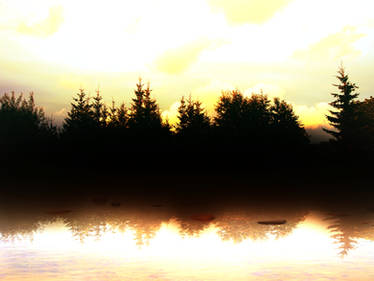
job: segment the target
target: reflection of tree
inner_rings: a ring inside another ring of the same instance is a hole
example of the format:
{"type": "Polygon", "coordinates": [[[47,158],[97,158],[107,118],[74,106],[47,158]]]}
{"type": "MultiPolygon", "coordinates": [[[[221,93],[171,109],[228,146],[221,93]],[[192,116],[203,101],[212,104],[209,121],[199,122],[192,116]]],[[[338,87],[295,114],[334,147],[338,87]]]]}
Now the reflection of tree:
{"type": "Polygon", "coordinates": [[[84,241],[87,237],[94,236],[98,239],[111,228],[109,226],[106,221],[101,218],[100,219],[96,218],[88,217],[83,221],[77,220],[76,219],[70,220],[65,220],[66,225],[70,230],[72,232],[73,236],[80,240],[81,242],[85,242],[84,241]]]}
{"type": "Polygon", "coordinates": [[[355,248],[356,240],[352,239],[346,232],[342,231],[342,232],[332,235],[333,238],[337,240],[340,245],[340,247],[338,247],[342,250],[338,253],[342,256],[346,256],[350,250],[354,249],[355,248]]]}
{"type": "Polygon", "coordinates": [[[153,238],[155,234],[160,228],[162,223],[162,219],[153,217],[133,215],[121,216],[116,216],[105,214],[100,215],[102,216],[85,216],[84,219],[77,218],[70,220],[66,220],[66,226],[72,231],[73,235],[83,242],[88,237],[96,237],[98,240],[103,235],[109,231],[117,232],[115,231],[123,232],[129,229],[135,230],[135,238],[137,245],[144,245],[148,244],[149,240],[153,238]]]}
{"type": "Polygon", "coordinates": [[[12,240],[18,237],[27,237],[32,238],[33,233],[42,228],[42,226],[49,222],[49,220],[39,214],[32,212],[31,210],[27,212],[20,212],[20,210],[11,210],[4,207],[3,202],[0,205],[0,240],[12,240]]]}
{"type": "MultiPolygon", "coordinates": [[[[241,242],[241,241],[249,238],[253,240],[263,239],[267,238],[269,234],[274,235],[276,239],[289,235],[294,229],[298,224],[304,220],[307,213],[307,211],[303,210],[296,210],[291,213],[285,213],[281,215],[288,220],[285,224],[275,225],[268,225],[258,224],[258,221],[263,219],[265,217],[261,216],[254,217],[248,214],[237,215],[233,214],[226,216],[219,220],[216,224],[219,229],[219,233],[222,239],[227,240],[231,239],[235,242],[241,242]]],[[[271,218],[271,214],[268,214],[264,219],[271,218]]]]}
{"type": "Polygon", "coordinates": [[[339,214],[339,213],[332,214],[324,220],[328,220],[330,224],[328,228],[331,234],[331,236],[339,246],[340,252],[339,251],[340,256],[344,257],[353,249],[355,249],[357,243],[357,239],[362,238],[372,240],[374,240],[374,214],[371,214],[365,211],[361,211],[357,210],[348,215],[344,213],[339,214]]]}
{"type": "Polygon", "coordinates": [[[140,217],[140,218],[129,220],[128,226],[135,230],[136,234],[136,239],[137,245],[141,246],[142,245],[148,245],[150,240],[154,237],[156,233],[160,228],[162,223],[162,219],[148,219],[145,217],[140,217]]]}
{"type": "Polygon", "coordinates": [[[331,217],[326,219],[332,220],[331,221],[331,223],[328,227],[329,230],[331,234],[331,236],[339,246],[340,251],[339,254],[343,257],[347,255],[349,251],[355,248],[356,241],[352,237],[355,236],[355,230],[351,225],[346,223],[347,221],[347,215],[332,215],[331,217]]]}
{"type": "Polygon", "coordinates": [[[188,218],[175,218],[176,220],[179,224],[179,232],[182,237],[189,236],[194,236],[198,237],[202,232],[210,226],[210,222],[206,222],[198,221],[188,218]]]}
{"type": "MultiPolygon", "coordinates": [[[[134,231],[134,239],[138,246],[147,245],[164,223],[176,224],[181,236],[193,236],[197,237],[213,224],[217,229],[218,235],[224,240],[231,240],[238,243],[246,239],[258,240],[267,239],[270,235],[278,239],[289,235],[305,217],[308,209],[302,207],[298,208],[279,208],[270,210],[266,207],[236,210],[227,210],[223,213],[216,212],[214,217],[203,220],[204,216],[194,216],[194,210],[181,210],[167,211],[162,208],[153,208],[149,207],[139,212],[137,207],[133,210],[126,209],[104,210],[96,209],[75,211],[53,216],[49,214],[35,211],[28,214],[21,213],[4,216],[0,214],[0,240],[11,240],[21,236],[32,238],[34,233],[41,230],[57,220],[64,224],[78,240],[84,242],[89,236],[99,239],[108,232],[124,232],[128,230],[134,231]],[[258,224],[258,221],[264,221],[284,218],[287,223],[279,225],[268,225],[258,224]]],[[[325,219],[329,224],[328,230],[331,232],[331,236],[339,246],[339,254],[344,257],[356,246],[358,237],[374,241],[374,214],[361,209],[336,212],[325,219]]],[[[5,214],[10,212],[1,212],[5,214]]]]}
{"type": "Polygon", "coordinates": [[[305,219],[307,212],[305,209],[293,209],[282,211],[268,211],[252,209],[251,210],[241,211],[229,211],[222,215],[211,221],[199,221],[187,216],[181,216],[176,218],[179,224],[181,236],[198,236],[210,226],[210,222],[214,224],[214,226],[218,228],[218,235],[224,240],[232,240],[237,243],[249,238],[255,240],[268,238],[268,235],[274,235],[276,239],[286,236],[291,233],[298,224],[305,219]],[[275,225],[267,225],[259,224],[258,221],[263,220],[271,220],[275,218],[280,218],[288,220],[285,224],[275,225]]]}
{"type": "MultiPolygon", "coordinates": [[[[218,232],[222,239],[231,239],[238,242],[248,238],[255,239],[266,238],[268,234],[273,234],[278,238],[288,235],[304,217],[307,211],[294,211],[282,214],[287,219],[287,223],[283,225],[261,225],[256,222],[265,218],[272,218],[270,214],[268,217],[255,215],[250,211],[242,213],[230,213],[229,215],[219,216],[213,220],[201,221],[195,219],[186,213],[180,212],[179,216],[173,216],[171,211],[171,213],[155,210],[151,213],[143,212],[129,211],[121,213],[105,212],[72,212],[63,216],[59,216],[65,225],[72,233],[75,238],[83,242],[88,237],[95,237],[98,239],[106,233],[110,231],[118,231],[122,232],[129,229],[135,231],[135,240],[138,245],[146,245],[153,238],[164,222],[176,222],[179,228],[179,231],[182,236],[198,236],[213,223],[219,229],[218,232]]],[[[42,226],[47,224],[56,220],[56,217],[50,217],[46,216],[41,220],[39,215],[35,214],[34,218],[28,218],[27,222],[20,220],[13,220],[5,225],[0,225],[0,230],[2,237],[30,233],[40,230],[42,226]]]]}
{"type": "Polygon", "coordinates": [[[39,229],[40,229],[44,222],[36,220],[34,221],[25,221],[21,222],[20,220],[17,224],[9,223],[10,222],[0,223],[0,240],[7,241],[16,239],[18,237],[29,237],[31,238],[33,233],[34,233],[39,229]]]}

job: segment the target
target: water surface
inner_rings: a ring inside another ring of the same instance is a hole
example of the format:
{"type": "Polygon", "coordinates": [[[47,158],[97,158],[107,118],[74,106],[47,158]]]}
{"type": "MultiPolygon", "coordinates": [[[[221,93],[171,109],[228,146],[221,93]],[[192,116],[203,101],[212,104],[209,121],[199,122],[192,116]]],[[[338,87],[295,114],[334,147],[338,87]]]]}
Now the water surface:
{"type": "Polygon", "coordinates": [[[251,204],[224,206],[186,204],[178,209],[166,200],[135,205],[105,198],[90,198],[87,202],[77,205],[66,205],[47,204],[36,206],[25,206],[18,212],[9,205],[3,208],[0,217],[0,280],[191,280],[374,280],[374,212],[369,205],[327,207],[323,206],[308,206],[304,204],[282,205],[251,204]]]}

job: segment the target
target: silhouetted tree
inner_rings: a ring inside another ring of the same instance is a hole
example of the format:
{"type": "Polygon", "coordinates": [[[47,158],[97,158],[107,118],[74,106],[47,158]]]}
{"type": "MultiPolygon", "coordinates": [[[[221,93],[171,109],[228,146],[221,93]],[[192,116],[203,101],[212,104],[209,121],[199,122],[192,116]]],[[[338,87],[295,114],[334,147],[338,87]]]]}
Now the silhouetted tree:
{"type": "Polygon", "coordinates": [[[223,92],[215,108],[216,115],[214,118],[214,122],[216,126],[223,129],[236,130],[246,126],[245,118],[247,114],[248,110],[248,99],[243,96],[240,91],[236,90],[230,92],[223,92]]]}
{"type": "Polygon", "coordinates": [[[252,94],[248,101],[249,109],[248,116],[248,120],[249,124],[248,125],[253,132],[259,134],[260,138],[267,137],[270,129],[269,125],[271,121],[271,116],[270,103],[271,103],[267,96],[263,94],[252,94]]]}
{"type": "Polygon", "coordinates": [[[106,105],[102,102],[102,97],[99,90],[96,91],[96,96],[93,97],[92,108],[92,112],[93,118],[97,128],[105,128],[107,123],[108,111],[106,105]]]}
{"type": "Polygon", "coordinates": [[[176,132],[180,135],[201,135],[206,133],[210,128],[210,118],[202,107],[201,102],[196,100],[192,100],[191,95],[187,101],[182,97],[178,111],[178,117],[179,121],[176,127],[176,132]]]}
{"type": "Polygon", "coordinates": [[[257,95],[253,94],[250,98],[246,97],[238,90],[234,90],[230,92],[224,92],[220,98],[216,106],[215,111],[216,115],[214,119],[214,124],[221,135],[224,134],[227,138],[228,136],[239,137],[245,141],[253,141],[257,142],[265,139],[268,134],[269,129],[270,115],[269,106],[270,108],[270,102],[266,95],[257,95]]]}
{"type": "Polygon", "coordinates": [[[155,99],[151,98],[151,90],[148,83],[148,85],[145,89],[141,79],[139,79],[135,93],[136,97],[132,101],[129,117],[128,124],[129,128],[139,136],[142,135],[151,135],[156,138],[164,135],[169,133],[169,125],[162,122],[161,114],[157,103],[155,99]]]}
{"type": "Polygon", "coordinates": [[[294,112],[292,106],[284,101],[278,98],[274,98],[272,106],[270,107],[271,115],[272,132],[274,137],[276,137],[277,141],[284,144],[294,145],[295,144],[308,144],[309,140],[308,136],[304,128],[301,124],[297,116],[294,112]]]}
{"type": "Polygon", "coordinates": [[[325,131],[333,136],[335,140],[346,145],[348,144],[351,145],[357,141],[357,134],[360,127],[358,123],[355,100],[359,94],[354,92],[359,88],[355,84],[350,82],[348,76],[345,72],[345,68],[340,67],[338,71],[338,75],[336,77],[340,83],[338,84],[332,84],[337,87],[340,93],[334,93],[330,94],[336,99],[329,104],[335,109],[329,111],[331,115],[326,115],[327,120],[328,118],[329,124],[336,130],[324,129],[325,131]]]}
{"type": "Polygon", "coordinates": [[[111,128],[115,128],[119,129],[119,128],[123,129],[127,128],[129,116],[128,115],[128,111],[125,105],[125,103],[120,103],[122,104],[118,107],[115,106],[115,102],[113,100],[112,102],[112,106],[109,108],[108,113],[108,118],[109,118],[108,122],[108,126],[111,128]]]}
{"type": "Polygon", "coordinates": [[[83,89],[81,89],[77,96],[73,98],[73,102],[71,104],[71,109],[64,121],[63,128],[63,134],[78,134],[82,135],[86,133],[96,127],[94,114],[92,110],[92,104],[90,103],[90,99],[85,93],[83,89]]]}
{"type": "Polygon", "coordinates": [[[360,133],[361,143],[365,148],[374,149],[374,97],[370,97],[370,98],[364,100],[356,103],[356,113],[360,122],[360,133]]]}
{"type": "Polygon", "coordinates": [[[35,105],[33,93],[30,93],[27,99],[21,93],[17,98],[13,91],[10,95],[6,93],[0,97],[0,141],[4,143],[13,144],[31,141],[37,142],[49,140],[56,137],[56,127],[52,125],[52,122],[46,117],[43,109],[35,105]]]}

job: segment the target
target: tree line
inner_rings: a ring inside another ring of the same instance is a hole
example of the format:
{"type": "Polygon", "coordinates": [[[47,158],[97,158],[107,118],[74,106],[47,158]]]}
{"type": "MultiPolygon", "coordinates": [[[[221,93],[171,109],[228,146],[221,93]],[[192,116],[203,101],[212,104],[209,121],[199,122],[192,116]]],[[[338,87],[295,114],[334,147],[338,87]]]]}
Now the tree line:
{"type": "MultiPolygon", "coordinates": [[[[62,142],[72,143],[81,141],[95,143],[141,143],[164,144],[169,142],[194,145],[218,143],[233,143],[241,145],[273,145],[301,146],[309,143],[309,137],[290,104],[279,98],[269,99],[265,94],[254,94],[245,97],[239,90],[224,91],[216,103],[213,116],[209,116],[199,100],[182,97],[178,111],[178,122],[173,125],[162,119],[158,103],[151,95],[150,85],[145,85],[139,78],[129,107],[122,103],[118,105],[113,101],[111,105],[105,104],[99,90],[94,97],[89,97],[82,88],[76,95],[61,128],[57,128],[46,116],[43,110],[35,104],[33,94],[26,97],[13,93],[0,96],[0,134],[1,142],[9,145],[27,142],[41,143],[62,142]]],[[[373,149],[374,139],[374,97],[359,102],[356,84],[350,82],[342,66],[336,75],[339,83],[334,85],[340,92],[331,94],[334,99],[330,104],[333,108],[327,116],[332,129],[324,129],[333,137],[332,142],[345,146],[363,147],[373,149]]]]}

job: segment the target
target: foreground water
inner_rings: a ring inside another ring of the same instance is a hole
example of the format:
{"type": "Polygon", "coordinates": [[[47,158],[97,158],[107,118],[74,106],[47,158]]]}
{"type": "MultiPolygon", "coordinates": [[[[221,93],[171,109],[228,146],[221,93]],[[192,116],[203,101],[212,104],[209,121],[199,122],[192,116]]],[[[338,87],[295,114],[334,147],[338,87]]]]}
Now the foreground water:
{"type": "Polygon", "coordinates": [[[262,204],[232,207],[192,206],[177,209],[166,202],[129,206],[131,205],[95,197],[90,202],[76,206],[48,204],[22,208],[17,211],[8,207],[2,208],[0,218],[0,280],[210,280],[374,280],[374,211],[369,204],[352,207],[338,207],[334,208],[281,205],[272,207],[262,204]]]}

